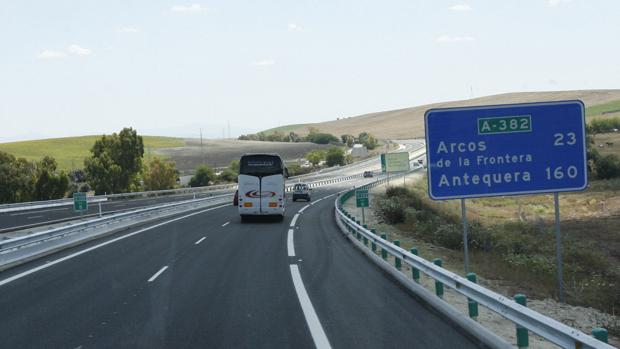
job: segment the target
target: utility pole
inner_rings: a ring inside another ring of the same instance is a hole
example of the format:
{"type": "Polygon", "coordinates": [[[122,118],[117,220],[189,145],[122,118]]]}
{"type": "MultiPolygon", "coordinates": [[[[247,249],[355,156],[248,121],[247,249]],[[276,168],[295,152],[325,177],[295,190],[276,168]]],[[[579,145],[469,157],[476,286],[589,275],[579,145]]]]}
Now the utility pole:
{"type": "Polygon", "coordinates": [[[202,130],[200,127],[200,140],[201,158],[201,163],[204,164],[205,164],[205,159],[204,155],[203,144],[202,130]]]}
{"type": "Polygon", "coordinates": [[[228,120],[228,126],[227,124],[228,128],[228,137],[230,140],[231,136],[231,131],[230,124],[230,120],[228,120]]]}

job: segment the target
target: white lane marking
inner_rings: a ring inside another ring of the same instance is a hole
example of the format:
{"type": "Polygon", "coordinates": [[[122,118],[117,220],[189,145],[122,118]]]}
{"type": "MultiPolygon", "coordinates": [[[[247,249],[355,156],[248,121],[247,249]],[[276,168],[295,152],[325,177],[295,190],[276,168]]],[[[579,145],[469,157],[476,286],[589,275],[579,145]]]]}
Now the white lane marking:
{"type": "Polygon", "coordinates": [[[53,211],[68,210],[71,208],[58,208],[56,209],[50,209],[34,211],[23,212],[17,213],[13,213],[9,215],[11,216],[17,216],[30,214],[37,213],[53,211]]]}
{"type": "Polygon", "coordinates": [[[225,223],[221,226],[223,227],[227,226],[230,222],[231,221],[225,223]]]}
{"type": "Polygon", "coordinates": [[[45,217],[43,215],[40,215],[36,216],[26,217],[26,219],[33,219],[45,217]]]}
{"type": "Polygon", "coordinates": [[[305,206],[298,211],[300,213],[302,213],[306,208],[310,207],[310,204],[309,204],[305,206]]]}
{"type": "Polygon", "coordinates": [[[66,256],[53,261],[15,275],[0,281],[0,287],[23,277],[36,272],[73,258],[91,251],[110,244],[141,233],[167,224],[206,212],[224,207],[230,206],[230,204],[227,204],[218,206],[196,212],[154,225],[113,239],[66,256]]]}
{"type": "Polygon", "coordinates": [[[202,241],[206,239],[206,237],[202,237],[202,238],[195,242],[195,245],[197,245],[201,243],[202,241]]]}
{"type": "Polygon", "coordinates": [[[152,282],[167,269],[168,269],[168,266],[164,266],[150,278],[149,277],[148,282],[152,282]]]}
{"type": "Polygon", "coordinates": [[[288,230],[287,241],[287,247],[288,255],[289,257],[293,257],[295,256],[294,241],[294,229],[290,229],[288,230]]]}
{"type": "Polygon", "coordinates": [[[297,220],[299,216],[299,213],[295,214],[290,224],[290,227],[294,227],[297,220]]]}
{"type": "Polygon", "coordinates": [[[332,348],[310,300],[304,285],[297,265],[294,264],[290,266],[291,274],[296,292],[312,337],[316,348],[322,349],[325,348],[332,348]]]}

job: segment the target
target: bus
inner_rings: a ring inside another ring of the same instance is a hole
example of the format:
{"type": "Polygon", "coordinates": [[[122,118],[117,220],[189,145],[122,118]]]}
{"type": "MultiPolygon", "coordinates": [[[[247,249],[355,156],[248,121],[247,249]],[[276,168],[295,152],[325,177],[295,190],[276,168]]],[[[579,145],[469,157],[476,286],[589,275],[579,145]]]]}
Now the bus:
{"type": "Polygon", "coordinates": [[[242,221],[247,220],[248,216],[274,216],[279,220],[284,219],[285,205],[285,178],[289,176],[281,157],[277,154],[245,154],[240,158],[238,181],[238,209],[242,221]]]}

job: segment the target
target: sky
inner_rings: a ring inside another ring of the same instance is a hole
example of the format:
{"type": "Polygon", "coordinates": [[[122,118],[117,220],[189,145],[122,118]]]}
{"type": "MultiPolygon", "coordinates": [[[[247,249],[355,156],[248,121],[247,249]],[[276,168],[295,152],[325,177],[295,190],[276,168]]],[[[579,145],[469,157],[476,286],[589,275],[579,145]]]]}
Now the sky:
{"type": "Polygon", "coordinates": [[[448,1],[436,0],[378,1],[356,0],[239,1],[85,0],[66,1],[0,0],[0,142],[42,138],[111,133],[130,126],[142,134],[187,137],[217,137],[232,136],[287,124],[325,121],[343,117],[451,100],[458,100],[506,92],[620,88],[620,0],[488,0],[448,1]]]}

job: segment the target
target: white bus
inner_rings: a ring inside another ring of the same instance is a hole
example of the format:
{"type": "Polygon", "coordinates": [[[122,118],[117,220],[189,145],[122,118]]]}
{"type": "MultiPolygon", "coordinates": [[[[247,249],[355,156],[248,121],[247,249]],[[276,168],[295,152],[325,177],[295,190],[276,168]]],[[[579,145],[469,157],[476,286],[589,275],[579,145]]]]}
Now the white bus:
{"type": "Polygon", "coordinates": [[[238,207],[240,216],[243,222],[249,216],[264,215],[275,216],[280,220],[284,219],[285,205],[285,179],[287,176],[287,171],[281,158],[278,154],[244,154],[240,160],[238,182],[238,207]]]}

